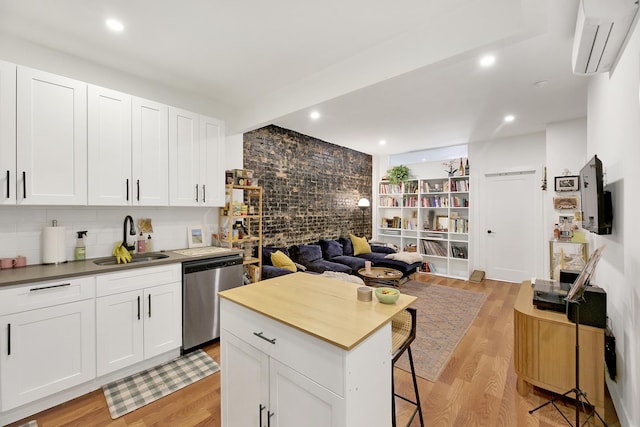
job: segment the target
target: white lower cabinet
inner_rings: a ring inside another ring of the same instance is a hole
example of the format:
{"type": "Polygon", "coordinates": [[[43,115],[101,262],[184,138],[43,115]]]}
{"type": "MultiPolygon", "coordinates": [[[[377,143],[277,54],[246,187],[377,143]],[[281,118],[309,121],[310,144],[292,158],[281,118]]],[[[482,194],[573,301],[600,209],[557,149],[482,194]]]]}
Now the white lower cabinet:
{"type": "Polygon", "coordinates": [[[383,327],[351,351],[344,350],[245,308],[221,298],[221,407],[223,427],[246,426],[275,427],[309,427],[386,426],[391,425],[390,328],[383,327]]]}
{"type": "Polygon", "coordinates": [[[1,410],[6,411],[94,379],[96,374],[95,359],[95,311],[94,300],[95,290],[94,277],[48,283],[40,283],[17,286],[0,290],[0,298],[3,302],[0,306],[0,372],[1,410]]]}
{"type": "Polygon", "coordinates": [[[181,293],[180,264],[166,266],[143,268],[98,276],[97,281],[98,297],[96,301],[97,335],[97,369],[98,377],[177,348],[181,347],[181,293]]]}

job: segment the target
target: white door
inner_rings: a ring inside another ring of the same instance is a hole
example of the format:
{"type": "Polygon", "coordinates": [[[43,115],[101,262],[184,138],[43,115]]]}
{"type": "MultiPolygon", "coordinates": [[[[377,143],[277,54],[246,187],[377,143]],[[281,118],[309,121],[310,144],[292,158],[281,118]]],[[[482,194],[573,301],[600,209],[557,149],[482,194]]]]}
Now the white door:
{"type": "Polygon", "coordinates": [[[123,93],[95,86],[89,84],[88,91],[88,200],[90,205],[103,205],[122,206],[131,205],[134,197],[132,193],[131,152],[131,96],[123,93]]]}
{"type": "Polygon", "coordinates": [[[541,192],[535,171],[525,171],[521,172],[488,174],[483,177],[481,205],[479,207],[481,225],[479,229],[480,235],[479,253],[484,262],[487,278],[518,283],[524,280],[529,280],[535,275],[538,247],[537,237],[542,231],[541,192]]]}
{"type": "Polygon", "coordinates": [[[200,151],[200,159],[201,181],[202,185],[201,194],[201,204],[205,206],[224,206],[224,194],[225,174],[222,165],[222,160],[224,145],[225,131],[224,122],[220,120],[208,117],[200,116],[200,138],[201,142],[200,151]]]}
{"type": "Polygon", "coordinates": [[[15,205],[16,201],[16,87],[16,65],[6,62],[0,61],[0,193],[0,204],[11,204],[15,205]]]}
{"type": "Polygon", "coordinates": [[[1,318],[0,339],[0,366],[2,409],[4,411],[53,394],[95,378],[95,317],[94,300],[90,299],[51,307],[8,315],[1,318]]]}
{"type": "Polygon", "coordinates": [[[181,282],[176,282],[168,284],[153,287],[144,290],[144,308],[143,312],[144,322],[144,355],[145,359],[158,355],[181,346],[181,326],[182,318],[181,316],[182,304],[181,282]]]}
{"type": "Polygon", "coordinates": [[[339,396],[285,365],[273,359],[270,359],[270,397],[269,412],[272,417],[271,424],[280,427],[296,427],[300,426],[311,427],[342,426],[345,421],[344,400],[339,396]]]}
{"type": "Polygon", "coordinates": [[[133,291],[96,298],[97,338],[97,372],[99,376],[115,371],[143,360],[143,303],[141,291],[133,291]]]}
{"type": "Polygon", "coordinates": [[[169,107],[169,158],[170,206],[198,206],[201,201],[200,166],[199,116],[194,113],[169,107]]]}
{"type": "Polygon", "coordinates": [[[222,427],[251,426],[266,426],[269,409],[269,356],[224,330],[222,330],[220,352],[223,369],[221,371],[221,405],[222,427]]]}
{"type": "Polygon", "coordinates": [[[87,88],[85,83],[44,72],[23,67],[17,68],[17,174],[18,190],[17,199],[19,204],[52,205],[86,205],[87,201],[87,88]]]}
{"type": "Polygon", "coordinates": [[[132,145],[133,183],[134,204],[144,206],[167,206],[169,198],[168,123],[168,106],[140,98],[132,97],[132,145]]]}

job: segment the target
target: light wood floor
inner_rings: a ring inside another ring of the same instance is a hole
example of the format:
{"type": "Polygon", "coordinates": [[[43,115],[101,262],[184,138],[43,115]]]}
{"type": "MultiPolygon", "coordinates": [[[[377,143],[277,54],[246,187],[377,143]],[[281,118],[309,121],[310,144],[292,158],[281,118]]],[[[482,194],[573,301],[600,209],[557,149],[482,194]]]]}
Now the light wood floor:
{"type": "MultiPolygon", "coordinates": [[[[417,280],[487,293],[488,297],[476,320],[457,348],[438,381],[434,383],[418,378],[419,388],[426,426],[506,426],[546,427],[567,425],[554,408],[550,405],[531,415],[527,412],[552,397],[539,390],[524,398],[516,392],[516,378],[513,362],[513,308],[519,285],[486,280],[478,284],[419,273],[417,280]]],[[[111,419],[101,389],[11,425],[11,427],[35,419],[40,427],[63,426],[178,426],[183,427],[202,426],[220,427],[220,374],[215,374],[194,384],[116,420],[111,419]]],[[[399,392],[411,396],[412,391],[411,376],[404,371],[396,369],[396,387],[399,392]]],[[[411,407],[400,400],[398,404],[398,426],[406,424],[411,407]]],[[[609,426],[620,426],[612,405],[608,398],[605,417],[609,426]]],[[[204,348],[215,360],[219,361],[219,343],[204,348]]],[[[570,420],[574,420],[573,405],[567,404],[564,410],[570,420]]],[[[416,417],[411,426],[420,425],[416,417]]]]}

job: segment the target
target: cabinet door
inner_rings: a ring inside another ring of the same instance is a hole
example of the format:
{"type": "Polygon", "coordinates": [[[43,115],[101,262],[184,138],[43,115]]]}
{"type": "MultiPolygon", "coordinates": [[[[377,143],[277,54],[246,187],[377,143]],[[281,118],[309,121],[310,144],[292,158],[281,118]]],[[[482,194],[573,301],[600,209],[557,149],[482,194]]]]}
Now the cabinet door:
{"type": "Polygon", "coordinates": [[[0,193],[0,204],[16,204],[16,65],[0,61],[0,193]]]}
{"type": "Polygon", "coordinates": [[[133,201],[135,205],[148,206],[167,206],[169,200],[168,127],[168,106],[139,98],[133,96],[132,103],[132,125],[133,201]]]}
{"type": "Polygon", "coordinates": [[[170,189],[169,194],[171,206],[198,206],[202,198],[200,192],[201,188],[200,179],[200,153],[199,118],[197,114],[175,108],[169,106],[169,159],[170,189]]]}
{"type": "Polygon", "coordinates": [[[96,298],[97,338],[97,373],[100,376],[115,371],[143,360],[143,296],[141,291],[134,291],[96,298]]]}
{"type": "MultiPolygon", "coordinates": [[[[220,350],[221,354],[221,411],[223,427],[248,426],[267,426],[269,392],[269,360],[268,356],[225,330],[222,330],[220,350]]],[[[303,423],[298,426],[307,425],[303,423]]]]}
{"type": "Polygon", "coordinates": [[[52,394],[95,378],[95,318],[94,299],[59,305],[5,316],[1,317],[0,342],[0,366],[2,411],[4,411],[52,394]]]}
{"type": "Polygon", "coordinates": [[[180,347],[182,342],[181,325],[182,318],[181,313],[182,305],[181,282],[152,287],[144,290],[144,357],[149,358],[180,347]]]}
{"type": "Polygon", "coordinates": [[[123,93],[95,86],[89,84],[88,89],[88,200],[90,205],[114,205],[119,206],[132,204],[133,196],[132,192],[131,153],[131,96],[123,93]]]}
{"type": "Polygon", "coordinates": [[[345,419],[344,399],[294,370],[272,358],[270,362],[270,396],[269,411],[272,417],[271,424],[280,427],[295,427],[304,425],[306,427],[324,427],[329,426],[336,427],[345,425],[345,419]]]}
{"type": "Polygon", "coordinates": [[[200,150],[200,169],[201,173],[200,182],[202,183],[201,194],[201,204],[205,206],[224,206],[224,193],[225,175],[222,160],[224,153],[224,145],[225,131],[224,122],[220,120],[202,116],[200,116],[200,139],[201,143],[200,150]]]}
{"type": "Polygon", "coordinates": [[[18,204],[41,205],[85,205],[87,201],[87,91],[85,83],[59,76],[23,67],[17,67],[17,177],[18,189],[17,200],[18,204]]]}

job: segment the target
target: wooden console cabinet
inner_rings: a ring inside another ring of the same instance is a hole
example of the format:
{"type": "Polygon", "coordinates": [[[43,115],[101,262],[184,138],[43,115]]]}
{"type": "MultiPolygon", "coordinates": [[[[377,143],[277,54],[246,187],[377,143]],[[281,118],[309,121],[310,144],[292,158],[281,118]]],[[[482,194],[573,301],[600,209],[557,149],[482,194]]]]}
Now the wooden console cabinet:
{"type": "MultiPolygon", "coordinates": [[[[517,390],[523,396],[527,395],[533,385],[553,392],[561,394],[575,387],[575,324],[569,321],[565,313],[537,309],[532,303],[533,289],[529,281],[523,282],[514,307],[514,358],[515,370],[518,377],[517,390]]],[[[586,393],[588,399],[596,408],[600,415],[604,417],[605,390],[604,347],[604,329],[580,325],[579,330],[580,362],[580,389],[586,393]]],[[[573,393],[568,397],[576,397],[573,393]]]]}

